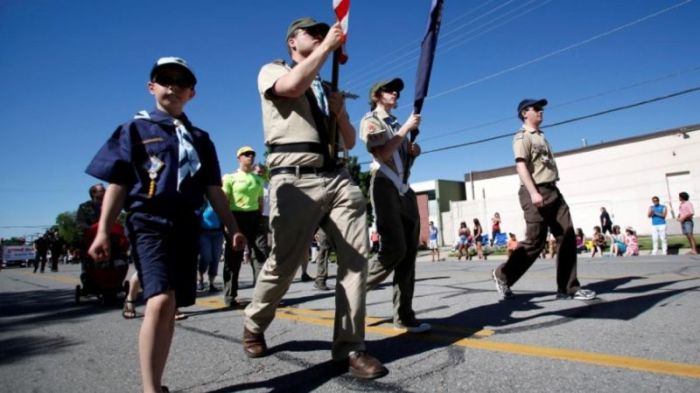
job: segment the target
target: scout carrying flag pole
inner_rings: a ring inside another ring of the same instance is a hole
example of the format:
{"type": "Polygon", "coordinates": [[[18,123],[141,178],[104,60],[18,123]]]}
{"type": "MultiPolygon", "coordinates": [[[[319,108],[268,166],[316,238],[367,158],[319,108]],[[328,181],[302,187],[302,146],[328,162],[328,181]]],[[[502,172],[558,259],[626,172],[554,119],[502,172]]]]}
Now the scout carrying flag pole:
{"type": "MultiPolygon", "coordinates": [[[[350,0],[333,0],[333,6],[337,21],[340,21],[343,34],[343,45],[334,52],[333,57],[332,71],[331,88],[332,92],[338,92],[339,76],[339,65],[347,63],[348,57],[345,52],[344,43],[347,38],[349,19],[349,14],[350,0]]],[[[337,153],[337,120],[335,115],[331,111],[329,119],[329,126],[330,156],[335,160],[337,153]]]]}
{"type": "MultiPolygon", "coordinates": [[[[421,44],[421,53],[419,61],[416,79],[414,103],[414,113],[419,115],[422,109],[424,100],[427,95],[428,88],[440,25],[441,25],[441,17],[443,5],[443,0],[433,0],[430,11],[427,29],[421,44]]],[[[414,158],[409,155],[405,166],[404,177],[405,184],[408,180],[411,165],[413,164],[414,158]]],[[[415,142],[416,138],[419,133],[418,129],[411,131],[410,143],[415,142]]]]}

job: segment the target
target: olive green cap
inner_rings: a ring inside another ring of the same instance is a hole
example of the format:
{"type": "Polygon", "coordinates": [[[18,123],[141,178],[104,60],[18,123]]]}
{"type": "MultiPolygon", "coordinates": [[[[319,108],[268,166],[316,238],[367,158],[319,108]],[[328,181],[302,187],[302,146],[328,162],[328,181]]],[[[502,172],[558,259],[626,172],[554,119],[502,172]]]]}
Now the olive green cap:
{"type": "Polygon", "coordinates": [[[288,40],[294,33],[297,29],[304,28],[308,28],[318,26],[325,30],[326,34],[330,28],[328,24],[321,22],[316,21],[314,18],[308,17],[304,17],[293,21],[289,26],[286,38],[288,40]]]}
{"type": "Polygon", "coordinates": [[[395,78],[391,80],[382,80],[377,82],[373,84],[369,92],[369,103],[373,105],[373,99],[376,94],[379,90],[383,88],[387,88],[394,91],[399,92],[403,90],[404,86],[403,80],[399,78],[395,78]]]}

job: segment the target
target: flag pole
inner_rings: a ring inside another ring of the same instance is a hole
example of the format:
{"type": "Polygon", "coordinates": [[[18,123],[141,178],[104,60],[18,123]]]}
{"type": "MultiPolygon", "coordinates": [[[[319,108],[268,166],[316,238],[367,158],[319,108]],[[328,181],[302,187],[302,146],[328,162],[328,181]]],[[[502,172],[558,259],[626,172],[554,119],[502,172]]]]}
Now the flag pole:
{"type": "MultiPolygon", "coordinates": [[[[432,69],[433,62],[441,20],[444,0],[433,0],[428,20],[428,25],[423,39],[421,45],[421,52],[417,72],[414,103],[414,114],[420,114],[423,106],[424,100],[427,95],[428,87],[432,69]]],[[[404,183],[408,182],[411,167],[415,158],[409,154],[404,165],[404,183]]],[[[411,131],[409,142],[414,143],[420,131],[416,129],[411,131]]]]}
{"type": "MultiPolygon", "coordinates": [[[[344,43],[347,37],[348,26],[349,22],[349,14],[350,0],[333,0],[332,5],[337,21],[341,22],[341,26],[343,31],[343,45],[334,51],[332,61],[331,92],[338,92],[339,80],[339,72],[340,64],[345,64],[348,57],[344,52],[344,43]]],[[[337,152],[338,148],[337,143],[338,139],[337,120],[337,116],[331,111],[329,114],[329,149],[330,157],[335,160],[337,159],[337,152]]]]}

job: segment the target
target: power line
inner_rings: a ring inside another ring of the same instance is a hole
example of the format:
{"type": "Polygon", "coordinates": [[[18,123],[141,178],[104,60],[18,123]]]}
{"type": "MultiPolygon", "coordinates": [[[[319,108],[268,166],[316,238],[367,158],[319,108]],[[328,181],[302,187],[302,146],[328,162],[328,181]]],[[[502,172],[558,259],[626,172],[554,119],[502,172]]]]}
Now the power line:
{"type": "Polygon", "coordinates": [[[589,38],[554,51],[536,58],[505,69],[464,84],[455,87],[433,95],[426,97],[426,101],[447,95],[482,82],[489,80],[524,67],[541,61],[559,54],[581,46],[633,26],[687,4],[693,0],[686,0],[682,2],[635,20],[589,38]]]}
{"type": "MultiPolygon", "coordinates": [[[[359,67],[348,73],[345,78],[350,80],[357,79],[357,75],[363,75],[367,73],[363,72],[359,72],[368,69],[375,69],[377,64],[386,64],[385,58],[392,58],[392,61],[396,60],[395,54],[403,52],[406,48],[413,48],[415,49],[408,52],[408,54],[418,52],[417,46],[421,41],[420,35],[418,38],[400,47],[390,51],[359,67]]],[[[494,0],[489,0],[467,12],[448,22],[443,22],[443,29],[449,25],[453,24],[458,20],[473,13],[477,10],[486,6],[494,0]]],[[[443,33],[443,36],[447,34],[448,35],[453,31],[457,30],[466,24],[472,23],[469,21],[452,30],[443,33]]],[[[514,0],[509,0],[508,3],[512,2],[514,0]]],[[[402,56],[407,55],[404,52],[402,56]]]]}
{"type": "MultiPolygon", "coordinates": [[[[445,46],[455,41],[454,39],[463,39],[458,44],[448,49],[450,50],[484,34],[512,20],[519,18],[552,1],[553,0],[547,0],[538,5],[503,22],[494,26],[488,25],[508,15],[516,12],[522,8],[539,0],[529,0],[525,3],[520,5],[493,19],[484,23],[481,25],[455,37],[450,41],[444,42],[444,37],[448,36],[463,28],[504,7],[515,0],[509,0],[509,1],[465,23],[450,31],[441,34],[441,40],[438,44],[437,50],[442,53],[445,46]],[[472,37],[468,35],[475,32],[480,32],[472,37]]],[[[386,73],[393,70],[398,69],[406,65],[412,64],[418,59],[420,47],[416,47],[394,58],[390,61],[383,61],[382,72],[386,73]],[[401,59],[412,56],[405,60],[401,59]]],[[[367,81],[371,78],[363,77],[356,77],[348,79],[347,84],[352,87],[359,86],[363,82],[367,81]]],[[[359,75],[369,75],[376,70],[371,70],[368,72],[364,72],[359,75]]]]}
{"type": "MultiPolygon", "coordinates": [[[[641,106],[700,91],[700,85],[692,88],[687,89],[641,101],[601,111],[586,115],[576,117],[551,124],[541,127],[543,129],[551,128],[562,125],[596,117],[641,106]]],[[[512,131],[507,133],[458,144],[445,146],[421,152],[422,155],[449,150],[461,147],[470,146],[484,143],[514,136],[512,131]]],[[[361,165],[372,163],[371,162],[360,162],[361,165]]]]}
{"type": "MultiPolygon", "coordinates": [[[[700,64],[689,69],[682,70],[645,80],[637,82],[624,86],[597,93],[590,95],[577,98],[555,105],[551,105],[550,108],[560,108],[614,93],[627,90],[668,79],[695,72],[700,71],[700,64]]],[[[511,121],[514,116],[506,117],[467,127],[439,134],[434,134],[428,137],[422,137],[421,140],[423,142],[431,140],[438,139],[475,129],[481,128],[507,121],[511,121]]]]}

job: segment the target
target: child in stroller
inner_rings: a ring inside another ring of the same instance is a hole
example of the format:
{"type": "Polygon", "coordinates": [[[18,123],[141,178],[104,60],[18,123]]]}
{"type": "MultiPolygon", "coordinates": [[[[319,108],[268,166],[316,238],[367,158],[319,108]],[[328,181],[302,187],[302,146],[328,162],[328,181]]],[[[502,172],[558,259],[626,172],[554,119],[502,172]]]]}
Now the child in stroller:
{"type": "Polygon", "coordinates": [[[98,224],[96,223],[87,230],[84,235],[81,262],[81,285],[76,286],[75,302],[79,304],[81,297],[92,295],[96,296],[106,305],[116,304],[118,294],[128,292],[128,281],[124,281],[128,270],[128,256],[129,244],[122,226],[116,222],[112,228],[110,234],[112,251],[110,261],[103,263],[97,263],[88,255],[87,250],[95,237],[98,224]]]}

